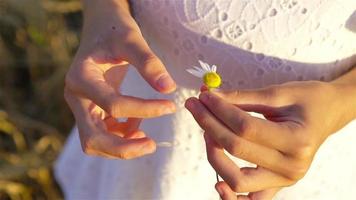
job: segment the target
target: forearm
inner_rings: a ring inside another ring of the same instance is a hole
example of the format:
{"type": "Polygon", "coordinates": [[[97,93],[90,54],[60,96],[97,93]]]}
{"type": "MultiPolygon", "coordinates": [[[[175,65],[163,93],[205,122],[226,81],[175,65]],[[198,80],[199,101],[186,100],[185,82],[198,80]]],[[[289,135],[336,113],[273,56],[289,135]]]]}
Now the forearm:
{"type": "MultiPolygon", "coordinates": [[[[87,45],[80,45],[81,51],[84,55],[90,55],[92,50],[96,48],[89,48],[92,46],[96,46],[98,41],[102,40],[106,40],[111,31],[115,31],[117,38],[133,29],[139,29],[135,22],[130,12],[130,6],[128,0],[82,0],[83,8],[83,16],[84,20],[82,33],[81,37],[81,41],[87,45]]],[[[108,77],[109,81],[112,85],[119,85],[123,79],[127,71],[127,67],[120,67],[120,70],[115,69],[116,78],[108,77]]]]}
{"type": "Polygon", "coordinates": [[[130,12],[130,8],[128,0],[83,0],[83,13],[84,23],[83,28],[84,38],[86,33],[95,34],[100,30],[105,31],[115,30],[119,34],[125,34],[127,30],[134,29],[138,29],[130,12]]]}
{"type": "Polygon", "coordinates": [[[332,81],[333,84],[346,84],[351,86],[356,87],[356,64],[352,69],[343,75],[332,81]]]}
{"type": "Polygon", "coordinates": [[[356,66],[351,69],[351,70],[340,77],[330,82],[336,89],[337,90],[339,95],[339,99],[341,100],[340,106],[346,107],[350,109],[349,112],[351,113],[351,117],[352,119],[356,119],[356,66]]]}
{"type": "Polygon", "coordinates": [[[129,4],[128,0],[104,0],[106,1],[100,0],[82,0],[83,6],[83,10],[84,14],[85,14],[89,12],[93,12],[91,11],[96,10],[99,8],[103,8],[107,7],[119,9],[122,9],[122,11],[126,11],[129,12],[130,10],[129,4]]]}

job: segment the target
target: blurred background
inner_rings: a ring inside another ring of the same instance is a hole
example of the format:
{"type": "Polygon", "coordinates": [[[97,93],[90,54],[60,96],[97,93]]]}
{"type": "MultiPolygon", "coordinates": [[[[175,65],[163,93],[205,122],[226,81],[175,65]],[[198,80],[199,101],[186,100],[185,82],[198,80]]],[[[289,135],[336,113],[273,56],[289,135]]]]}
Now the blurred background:
{"type": "Polygon", "coordinates": [[[63,98],[63,79],[78,45],[82,19],[81,12],[81,4],[79,0],[0,0],[0,200],[15,199],[63,199],[62,193],[53,177],[52,167],[64,144],[65,139],[74,123],[72,116],[63,98]]]}

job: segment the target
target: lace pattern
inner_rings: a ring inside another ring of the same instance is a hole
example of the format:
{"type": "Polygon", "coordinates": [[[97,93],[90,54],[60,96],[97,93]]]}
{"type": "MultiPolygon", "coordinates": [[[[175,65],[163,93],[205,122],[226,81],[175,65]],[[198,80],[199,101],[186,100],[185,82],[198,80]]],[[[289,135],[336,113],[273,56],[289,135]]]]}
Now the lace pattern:
{"type": "MultiPolygon", "coordinates": [[[[356,63],[356,35],[354,30],[349,30],[346,23],[356,9],[356,2],[348,1],[320,0],[311,1],[307,0],[257,0],[253,1],[239,0],[223,0],[211,1],[207,0],[153,1],[132,1],[136,18],[139,23],[146,38],[157,52],[168,65],[177,74],[178,80],[184,69],[196,63],[198,59],[206,60],[210,63],[219,65],[225,81],[225,88],[237,87],[246,88],[259,87],[291,81],[312,80],[320,80],[325,81],[333,79],[346,71],[356,63]]],[[[197,87],[191,80],[186,87],[197,87]]],[[[186,81],[181,80],[183,86],[186,81]]]]}

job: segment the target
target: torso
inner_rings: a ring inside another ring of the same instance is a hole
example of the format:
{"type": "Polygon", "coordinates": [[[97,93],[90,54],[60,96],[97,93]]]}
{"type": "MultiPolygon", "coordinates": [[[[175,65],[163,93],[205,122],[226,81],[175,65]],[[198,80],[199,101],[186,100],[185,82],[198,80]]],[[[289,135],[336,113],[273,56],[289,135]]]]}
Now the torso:
{"type": "Polygon", "coordinates": [[[318,80],[330,80],[341,74],[356,63],[356,1],[352,0],[215,0],[171,0],[165,1],[161,0],[149,1],[132,1],[134,14],[146,39],[150,42],[153,49],[160,55],[179,83],[185,87],[197,87],[196,82],[193,78],[186,74],[185,69],[197,64],[197,60],[200,59],[212,64],[216,64],[225,81],[224,87],[237,87],[248,88],[259,87],[288,81],[313,79],[318,80]]]}

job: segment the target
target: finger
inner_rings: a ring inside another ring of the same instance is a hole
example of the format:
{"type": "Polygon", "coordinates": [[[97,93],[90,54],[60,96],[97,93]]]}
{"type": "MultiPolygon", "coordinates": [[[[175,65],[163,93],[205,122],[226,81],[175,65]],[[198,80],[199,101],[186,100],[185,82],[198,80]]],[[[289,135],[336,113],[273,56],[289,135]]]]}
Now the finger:
{"type": "Polygon", "coordinates": [[[214,115],[217,118],[230,128],[233,131],[238,135],[243,138],[256,143],[280,150],[286,150],[290,148],[288,140],[290,139],[291,129],[281,122],[281,124],[251,116],[246,112],[231,104],[214,94],[210,92],[204,92],[200,94],[199,98],[204,104],[214,115]]]}
{"type": "Polygon", "coordinates": [[[288,169],[286,169],[287,164],[286,162],[287,160],[284,155],[277,150],[266,147],[249,141],[236,135],[229,129],[213,116],[197,98],[191,98],[186,101],[186,106],[202,129],[206,131],[212,138],[215,141],[225,149],[231,154],[235,156],[248,161],[262,166],[276,172],[283,172],[287,173],[288,169]]]}
{"type": "Polygon", "coordinates": [[[222,200],[247,200],[272,200],[273,198],[276,194],[282,188],[276,188],[268,189],[261,191],[256,192],[252,192],[247,195],[241,195],[241,194],[236,196],[236,193],[230,188],[226,182],[218,182],[215,187],[219,191],[221,192],[218,192],[223,194],[222,196],[221,194],[222,200]]]}
{"type": "MultiPolygon", "coordinates": [[[[258,166],[257,168],[251,167],[244,167],[240,169],[243,174],[244,175],[248,177],[248,180],[246,184],[250,189],[247,190],[250,192],[256,192],[258,193],[259,191],[268,190],[272,188],[275,188],[289,186],[295,183],[296,182],[284,176],[271,171],[265,168],[258,166]]],[[[265,195],[269,194],[267,192],[265,195]]]]}
{"type": "Polygon", "coordinates": [[[104,156],[110,158],[114,158],[129,159],[149,154],[155,151],[156,146],[153,140],[149,138],[131,139],[124,139],[113,134],[106,133],[104,127],[105,126],[104,121],[102,126],[96,122],[93,122],[93,117],[89,114],[88,110],[90,105],[90,100],[82,98],[77,97],[68,92],[65,93],[65,98],[67,102],[73,113],[77,123],[80,135],[81,143],[84,152],[90,155],[97,155],[104,156]]]}
{"type": "Polygon", "coordinates": [[[130,133],[126,135],[125,136],[126,139],[141,138],[145,138],[146,136],[144,132],[139,130],[137,131],[135,131],[130,133]]]}
{"type": "Polygon", "coordinates": [[[173,102],[166,100],[147,100],[129,96],[120,95],[116,90],[117,89],[110,86],[104,79],[101,72],[93,63],[87,62],[80,72],[77,77],[73,78],[73,77],[68,78],[68,89],[78,94],[86,97],[91,100],[96,104],[103,109],[110,115],[114,117],[123,117],[144,118],[155,117],[171,113],[175,111],[175,106],[173,102]]]}
{"type": "Polygon", "coordinates": [[[209,88],[207,86],[203,85],[202,87],[201,85],[200,92],[210,91],[209,90],[209,88]]]}
{"type": "Polygon", "coordinates": [[[237,196],[236,197],[236,192],[234,192],[224,181],[220,181],[222,182],[218,182],[215,186],[216,191],[217,190],[219,194],[221,199],[224,200],[236,200],[237,196]]]}
{"type": "Polygon", "coordinates": [[[248,199],[259,200],[272,200],[273,198],[282,188],[278,187],[276,188],[274,188],[261,191],[249,193],[248,197],[250,198],[248,199]]]}
{"type": "Polygon", "coordinates": [[[207,156],[208,160],[211,165],[223,180],[227,182],[231,185],[237,185],[236,181],[238,181],[242,174],[241,175],[240,169],[232,160],[227,158],[222,147],[217,143],[205,132],[204,135],[204,140],[205,138],[207,156]]]}
{"type": "Polygon", "coordinates": [[[126,75],[128,69],[128,65],[124,66],[114,65],[116,66],[109,66],[108,69],[103,69],[104,73],[103,74],[104,79],[111,87],[115,89],[119,89],[126,75]]]}
{"type": "Polygon", "coordinates": [[[236,192],[232,190],[228,184],[226,182],[222,181],[215,185],[216,190],[220,192],[218,193],[222,193],[222,195],[220,195],[222,199],[223,200],[252,200],[246,195],[236,195],[236,192]]]}
{"type": "Polygon", "coordinates": [[[104,121],[106,125],[107,131],[120,137],[128,139],[138,138],[142,138],[146,137],[145,133],[143,131],[139,130],[139,126],[142,119],[136,118],[128,118],[127,122],[117,122],[117,119],[110,117],[108,119],[107,117],[104,121]]]}
{"type": "MultiPolygon", "coordinates": [[[[147,154],[153,153],[156,149],[156,145],[152,139],[146,137],[142,138],[130,138],[130,139],[118,137],[118,136],[110,134],[101,133],[96,135],[92,136],[86,146],[86,153],[90,155],[101,156],[105,156],[115,158],[126,159],[130,159],[140,157],[147,154]]],[[[96,131],[99,132],[99,130],[96,131]]]]}
{"type": "Polygon", "coordinates": [[[264,105],[272,107],[277,107],[285,105],[289,103],[292,103],[288,97],[288,96],[283,95],[283,93],[279,91],[281,87],[277,87],[276,86],[272,87],[258,89],[244,90],[220,91],[222,90],[216,91],[211,91],[215,94],[221,97],[227,101],[232,104],[238,104],[236,105],[244,104],[249,105],[253,104],[264,105]]]}
{"type": "Polygon", "coordinates": [[[166,69],[164,65],[161,60],[157,57],[149,47],[147,43],[143,37],[140,32],[133,32],[128,35],[126,39],[125,44],[117,49],[118,52],[113,52],[117,55],[123,55],[124,58],[127,58],[127,61],[131,64],[133,64],[142,76],[153,88],[160,92],[165,93],[173,92],[176,88],[176,84],[166,69]]]}
{"type": "Polygon", "coordinates": [[[168,100],[156,99],[141,99],[136,97],[120,95],[117,99],[113,99],[113,101],[109,103],[108,109],[111,116],[117,117],[140,118],[148,118],[157,117],[162,115],[174,113],[176,110],[174,103],[168,100]]]}
{"type": "Polygon", "coordinates": [[[252,192],[259,191],[276,187],[289,185],[292,184],[292,181],[280,175],[260,167],[256,168],[240,168],[224,153],[223,149],[219,148],[218,144],[213,141],[207,133],[205,133],[204,136],[206,143],[207,153],[209,162],[216,171],[223,179],[234,191],[239,193],[248,192],[252,192]]]}
{"type": "Polygon", "coordinates": [[[117,119],[116,119],[112,117],[109,117],[104,120],[107,128],[107,131],[115,134],[121,137],[126,137],[132,133],[137,131],[142,120],[141,118],[128,118],[126,122],[118,122],[117,119]]]}

